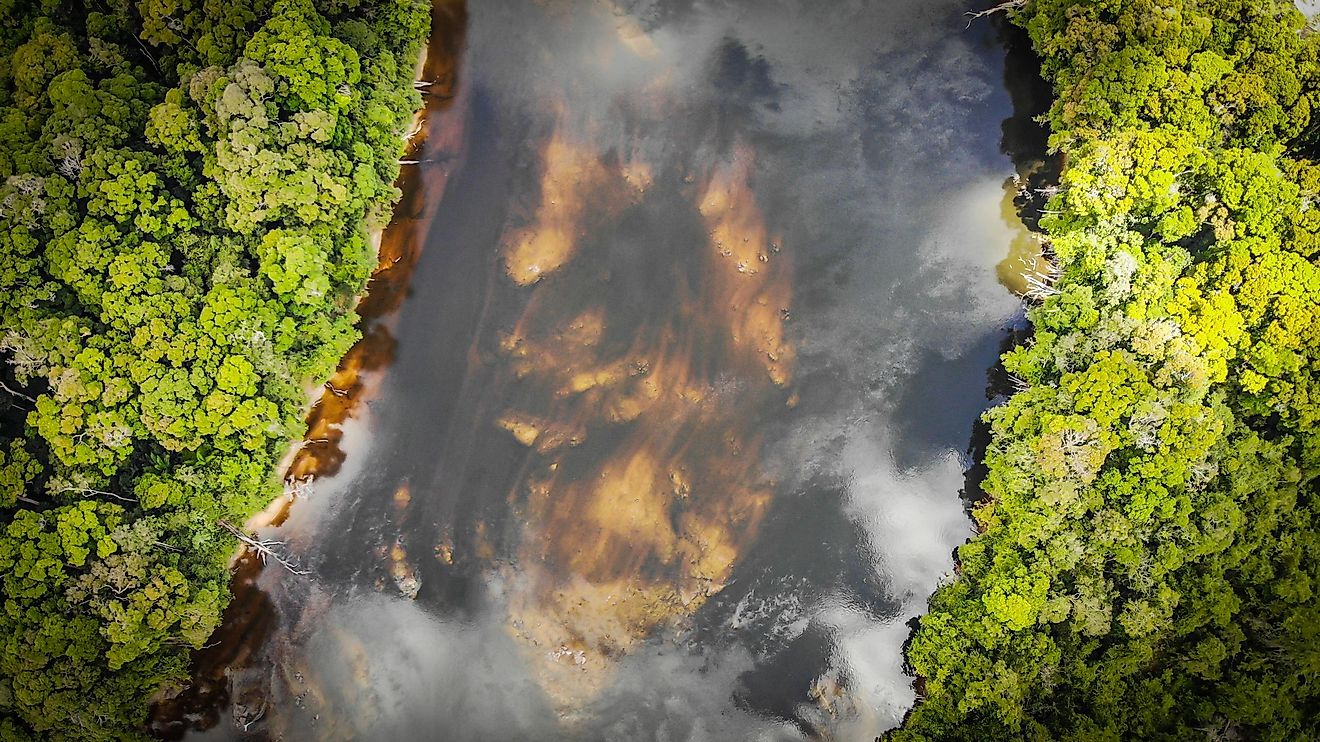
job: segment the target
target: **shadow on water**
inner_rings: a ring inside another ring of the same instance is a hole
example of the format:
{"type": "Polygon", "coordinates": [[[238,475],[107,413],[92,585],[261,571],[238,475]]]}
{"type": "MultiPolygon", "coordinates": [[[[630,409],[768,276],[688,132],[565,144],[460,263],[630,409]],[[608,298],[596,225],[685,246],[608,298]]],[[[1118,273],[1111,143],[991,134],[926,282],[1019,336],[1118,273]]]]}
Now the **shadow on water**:
{"type": "MultiPolygon", "coordinates": [[[[1006,197],[1011,197],[1011,212],[1021,223],[1023,230],[1041,246],[1031,251],[1048,257],[1048,250],[1040,236],[1039,222],[1048,201],[1058,183],[1065,163],[1062,155],[1048,150],[1049,128],[1044,120],[1052,100],[1052,90],[1040,73],[1040,59],[1033,49],[1027,31],[996,15],[991,22],[1004,52],[1004,85],[1012,103],[1012,115],[1002,121],[1001,151],[1011,159],[1015,173],[1005,184],[1006,197]]],[[[1024,313],[1019,313],[1011,323],[984,336],[978,345],[997,348],[994,361],[985,373],[984,394],[979,406],[983,412],[987,407],[1003,403],[1015,390],[1012,378],[999,359],[1006,353],[1030,339],[1032,328],[1024,313]]],[[[984,461],[991,438],[990,425],[978,414],[973,419],[960,495],[967,513],[989,496],[982,487],[988,471],[984,461]]],[[[906,659],[911,640],[911,634],[902,647],[905,674],[915,675],[913,668],[906,659]]],[[[913,684],[918,696],[925,695],[924,678],[916,677],[913,684]]],[[[1005,262],[1018,258],[1020,235],[1010,247],[1010,256],[1005,262]]],[[[919,616],[907,621],[907,627],[913,631],[919,626],[919,616]]],[[[1014,280],[1003,282],[1016,293],[1022,285],[1014,280]]],[[[998,271],[1004,281],[1004,262],[998,271]]],[[[1010,271],[1022,270],[1022,266],[1012,265],[1010,271]]]]}
{"type": "MultiPolygon", "coordinates": [[[[1005,87],[1009,92],[1013,105],[1013,115],[1002,122],[1001,150],[1013,160],[1018,182],[1023,184],[1014,200],[1017,215],[1032,233],[1039,233],[1039,222],[1049,197],[1057,186],[1065,163],[1062,154],[1049,151],[1048,141],[1050,133],[1045,119],[1052,101],[1052,89],[1041,75],[1041,60],[1032,47],[1027,31],[1001,18],[996,18],[995,27],[1005,51],[1005,87]]],[[[969,509],[986,498],[982,485],[988,472],[983,461],[990,441],[990,427],[985,421],[978,418],[975,422],[968,450],[971,465],[967,472],[962,496],[969,509]]],[[[1011,396],[1015,390],[1012,378],[999,360],[987,372],[986,399],[997,404],[1011,396]]],[[[1028,340],[1033,330],[1024,315],[998,337],[999,357],[1028,340]]]]}

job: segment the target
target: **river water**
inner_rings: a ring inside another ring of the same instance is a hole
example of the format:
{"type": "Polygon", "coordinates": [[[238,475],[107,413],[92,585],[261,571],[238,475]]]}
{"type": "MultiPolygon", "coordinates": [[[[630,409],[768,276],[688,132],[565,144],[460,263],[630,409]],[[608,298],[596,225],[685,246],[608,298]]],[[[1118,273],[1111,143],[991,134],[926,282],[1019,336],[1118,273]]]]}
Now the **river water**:
{"type": "Polygon", "coordinates": [[[222,739],[668,740],[868,739],[899,722],[915,696],[901,658],[910,623],[951,564],[952,550],[972,533],[962,498],[974,420],[989,403],[986,376],[1022,306],[1009,289],[1024,236],[1012,209],[1014,162],[1003,150],[1024,128],[1005,80],[1005,47],[986,22],[965,29],[961,3],[945,1],[504,0],[437,7],[423,137],[401,182],[407,194],[381,249],[387,258],[365,310],[367,337],[329,387],[293,476],[313,482],[262,535],[278,540],[307,576],[246,565],[211,674],[210,694],[177,713],[170,733],[222,739]]]}

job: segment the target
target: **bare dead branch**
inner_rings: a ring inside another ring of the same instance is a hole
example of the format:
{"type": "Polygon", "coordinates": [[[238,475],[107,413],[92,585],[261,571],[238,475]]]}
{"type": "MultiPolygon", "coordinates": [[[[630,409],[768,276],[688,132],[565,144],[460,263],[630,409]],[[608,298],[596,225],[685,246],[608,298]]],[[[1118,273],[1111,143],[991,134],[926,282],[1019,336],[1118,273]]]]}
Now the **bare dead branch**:
{"type": "Polygon", "coordinates": [[[285,494],[292,500],[300,499],[309,497],[314,494],[315,484],[315,476],[311,474],[301,478],[296,478],[290,477],[285,479],[285,494]]]}
{"type": "Polygon", "coordinates": [[[987,17],[997,13],[1007,13],[1011,11],[1020,9],[1026,5],[1029,0],[1005,0],[1005,1],[984,11],[969,11],[964,14],[968,19],[966,28],[970,28],[971,23],[980,18],[987,17]]]}
{"type": "Polygon", "coordinates": [[[264,716],[267,710],[264,704],[255,717],[253,717],[242,724],[243,731],[246,733],[252,725],[261,720],[264,716]]]}
{"type": "Polygon", "coordinates": [[[68,492],[74,492],[86,494],[106,496],[126,502],[138,502],[135,498],[129,497],[106,491],[89,488],[69,486],[64,486],[55,491],[53,494],[60,494],[68,492]]]}
{"type": "Polygon", "coordinates": [[[140,38],[134,34],[130,34],[137,43],[144,54],[156,70],[158,75],[162,74],[159,65],[154,57],[140,38]]]}
{"type": "Polygon", "coordinates": [[[1030,388],[1030,384],[1024,379],[1010,373],[1009,377],[1009,381],[1015,392],[1022,392],[1026,391],[1030,388]]]}
{"type": "Polygon", "coordinates": [[[410,141],[424,129],[427,120],[419,117],[415,122],[410,130],[405,133],[403,137],[404,141],[410,141]]]}
{"type": "Polygon", "coordinates": [[[1055,286],[1061,271],[1060,266],[1044,256],[1019,257],[1024,269],[1021,274],[1028,288],[1023,295],[1026,299],[1041,301],[1050,296],[1057,295],[1059,291],[1055,286]]]}
{"type": "Polygon", "coordinates": [[[248,535],[224,519],[216,521],[220,526],[233,535],[242,543],[258,554],[264,564],[272,560],[291,573],[297,575],[308,575],[309,571],[300,569],[290,560],[276,550],[284,545],[278,540],[258,539],[248,535]]]}
{"type": "Polygon", "coordinates": [[[18,391],[14,390],[6,385],[0,380],[0,390],[1,390],[11,395],[25,400],[32,403],[36,401],[33,397],[18,391]]]}

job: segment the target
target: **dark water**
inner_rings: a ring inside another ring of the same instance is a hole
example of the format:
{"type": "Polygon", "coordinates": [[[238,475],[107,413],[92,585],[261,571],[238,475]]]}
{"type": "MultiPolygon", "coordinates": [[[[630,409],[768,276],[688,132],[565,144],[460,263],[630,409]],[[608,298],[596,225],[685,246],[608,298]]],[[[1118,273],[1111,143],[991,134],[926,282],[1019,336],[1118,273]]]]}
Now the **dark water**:
{"type": "Polygon", "coordinates": [[[995,271],[1021,229],[1011,222],[1014,166],[1000,140],[1025,135],[1005,83],[1005,50],[988,24],[965,30],[960,3],[925,0],[882,2],[505,1],[449,15],[445,32],[461,51],[452,99],[435,107],[393,238],[420,248],[406,298],[371,321],[375,356],[359,370],[348,420],[324,427],[342,458],[267,536],[282,539],[310,576],[262,571],[246,650],[231,654],[222,694],[230,709],[208,735],[259,739],[867,739],[898,723],[915,696],[900,654],[909,626],[970,530],[961,498],[973,421],[987,404],[986,375],[1020,306],[995,271]]]}

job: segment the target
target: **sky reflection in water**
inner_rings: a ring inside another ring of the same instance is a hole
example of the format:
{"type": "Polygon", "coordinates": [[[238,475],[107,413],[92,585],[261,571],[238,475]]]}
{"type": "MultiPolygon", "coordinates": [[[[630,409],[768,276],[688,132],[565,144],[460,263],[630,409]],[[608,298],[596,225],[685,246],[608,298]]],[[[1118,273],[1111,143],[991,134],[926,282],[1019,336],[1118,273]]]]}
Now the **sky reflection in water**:
{"type": "MultiPolygon", "coordinates": [[[[867,739],[898,722],[914,697],[900,657],[908,627],[970,530],[959,496],[973,418],[985,407],[985,374],[1020,303],[995,280],[1014,233],[1000,209],[1012,164],[999,150],[1000,122],[1013,112],[1002,82],[1003,52],[985,27],[964,31],[958,2],[524,2],[474,3],[461,72],[468,141],[462,169],[455,168],[392,333],[398,343],[377,395],[344,429],[345,467],[296,507],[278,534],[315,570],[310,580],[263,573],[282,623],[234,688],[270,698],[253,731],[318,739],[617,739],[692,740],[867,739]],[[643,482],[683,502],[625,503],[643,482]]],[[[239,735],[225,724],[210,736],[239,735]]]]}

